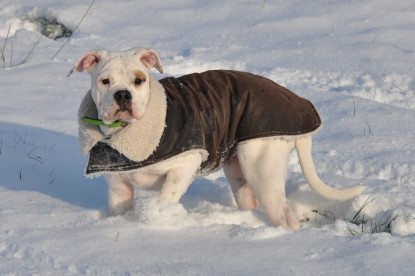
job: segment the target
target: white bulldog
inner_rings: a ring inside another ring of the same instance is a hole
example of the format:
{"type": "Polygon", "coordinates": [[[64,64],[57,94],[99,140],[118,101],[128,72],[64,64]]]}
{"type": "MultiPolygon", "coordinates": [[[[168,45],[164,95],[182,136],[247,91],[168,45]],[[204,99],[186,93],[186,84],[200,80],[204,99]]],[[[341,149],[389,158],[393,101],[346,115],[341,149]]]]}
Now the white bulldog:
{"type": "Polygon", "coordinates": [[[196,177],[223,168],[239,207],[243,209],[261,208],[274,226],[297,229],[301,226],[288,206],[285,193],[285,183],[287,175],[289,154],[296,147],[305,177],[313,189],[326,198],[336,200],[348,200],[365,190],[361,186],[340,190],[328,186],[320,180],[314,167],[311,154],[311,134],[320,127],[321,122],[311,103],[267,79],[247,73],[231,71],[211,71],[158,81],[148,73],[153,66],[161,73],[162,68],[159,56],[155,50],[136,48],[120,52],[111,52],[103,50],[91,51],[79,58],[73,70],[80,72],[87,71],[91,76],[91,88],[80,106],[80,139],[83,152],[104,165],[120,159],[124,166],[110,164],[109,169],[98,170],[92,173],[104,175],[108,184],[108,204],[111,215],[121,215],[134,207],[134,187],[146,189],[160,189],[159,198],[176,204],[196,177]],[[291,99],[277,107],[287,96],[291,99]],[[94,117],[91,124],[85,116],[94,117]],[[284,129],[280,129],[279,124],[285,124],[284,129]],[[261,113],[261,108],[269,108],[261,113]],[[283,110],[274,114],[274,110],[283,110]],[[252,132],[246,133],[245,128],[252,132]]]}

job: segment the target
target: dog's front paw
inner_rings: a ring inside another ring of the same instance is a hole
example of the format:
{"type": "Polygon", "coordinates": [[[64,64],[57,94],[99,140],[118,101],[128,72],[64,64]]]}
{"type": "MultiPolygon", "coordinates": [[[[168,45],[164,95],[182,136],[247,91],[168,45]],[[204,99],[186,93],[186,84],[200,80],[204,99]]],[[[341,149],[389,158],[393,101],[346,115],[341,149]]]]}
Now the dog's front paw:
{"type": "Polygon", "coordinates": [[[158,197],[153,198],[146,198],[142,200],[139,204],[139,220],[144,223],[153,225],[162,226],[182,227],[188,225],[191,219],[182,204],[178,203],[171,203],[158,197]]]}
{"type": "Polygon", "coordinates": [[[127,200],[127,201],[116,203],[118,204],[109,204],[108,209],[110,216],[116,216],[123,215],[128,211],[129,211],[133,209],[133,201],[131,200],[127,200]]]}

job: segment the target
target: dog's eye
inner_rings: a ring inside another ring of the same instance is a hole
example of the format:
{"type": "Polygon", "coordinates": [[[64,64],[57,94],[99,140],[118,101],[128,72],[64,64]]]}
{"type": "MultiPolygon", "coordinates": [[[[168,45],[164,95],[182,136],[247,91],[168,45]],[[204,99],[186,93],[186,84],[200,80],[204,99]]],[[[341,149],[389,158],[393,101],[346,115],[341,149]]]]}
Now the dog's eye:
{"type": "Polygon", "coordinates": [[[108,85],[110,82],[110,80],[108,79],[104,79],[101,81],[103,85],[108,85]]]}
{"type": "Polygon", "coordinates": [[[135,85],[139,85],[144,81],[139,78],[135,78],[135,82],[134,80],[135,85]]]}

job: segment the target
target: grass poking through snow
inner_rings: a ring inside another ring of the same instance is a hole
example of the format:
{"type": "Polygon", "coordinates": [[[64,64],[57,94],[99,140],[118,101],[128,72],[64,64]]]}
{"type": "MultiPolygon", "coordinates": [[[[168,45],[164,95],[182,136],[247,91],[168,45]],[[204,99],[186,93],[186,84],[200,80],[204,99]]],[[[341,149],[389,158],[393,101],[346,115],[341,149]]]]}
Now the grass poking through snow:
{"type": "Polygon", "coordinates": [[[375,218],[366,217],[365,212],[366,207],[376,199],[372,197],[372,193],[366,200],[353,217],[349,222],[358,226],[359,226],[360,230],[356,230],[349,227],[347,228],[351,235],[354,236],[365,233],[369,234],[382,233],[387,233],[392,234],[392,226],[393,224],[399,216],[399,214],[393,215],[394,214],[390,211],[383,212],[382,215],[376,215],[375,218]]]}

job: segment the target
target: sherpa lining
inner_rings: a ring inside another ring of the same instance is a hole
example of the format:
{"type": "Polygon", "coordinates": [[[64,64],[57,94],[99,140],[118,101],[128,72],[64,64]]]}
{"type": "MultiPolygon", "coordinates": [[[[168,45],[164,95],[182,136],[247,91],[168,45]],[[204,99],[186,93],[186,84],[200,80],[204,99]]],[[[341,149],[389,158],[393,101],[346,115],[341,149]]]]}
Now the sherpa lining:
{"type": "Polygon", "coordinates": [[[98,118],[98,112],[95,104],[93,100],[91,95],[91,91],[89,90],[84,97],[81,103],[78,111],[79,139],[81,148],[81,152],[86,155],[89,154],[90,150],[100,141],[104,139],[104,136],[99,127],[91,124],[87,124],[81,120],[83,117],[98,118]]]}
{"type": "MultiPolygon", "coordinates": [[[[146,160],[155,150],[159,144],[161,138],[165,127],[167,107],[166,97],[163,86],[150,76],[149,100],[146,107],[145,116],[140,120],[121,129],[114,134],[110,139],[105,142],[128,158],[133,161],[140,162],[146,160]]],[[[81,150],[83,154],[88,154],[92,148],[100,141],[104,141],[104,136],[99,127],[85,123],[80,119],[85,116],[95,118],[98,116],[98,111],[89,91],[82,101],[78,114],[79,120],[79,137],[81,145],[81,150]]]]}

